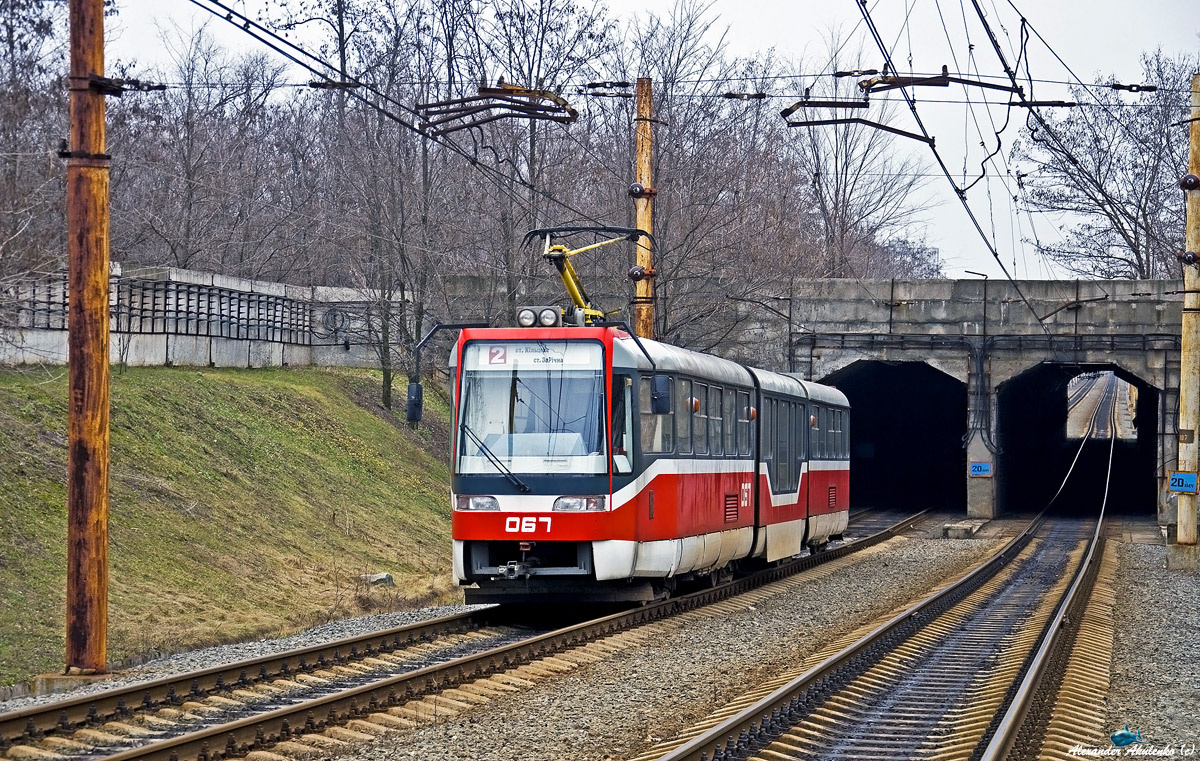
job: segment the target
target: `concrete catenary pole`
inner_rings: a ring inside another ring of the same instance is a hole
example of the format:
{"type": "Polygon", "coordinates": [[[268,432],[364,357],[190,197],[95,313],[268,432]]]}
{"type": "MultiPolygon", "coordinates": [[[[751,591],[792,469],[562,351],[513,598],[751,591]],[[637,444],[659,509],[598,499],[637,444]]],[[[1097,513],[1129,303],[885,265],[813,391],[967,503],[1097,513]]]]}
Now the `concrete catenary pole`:
{"type": "MultiPolygon", "coordinates": [[[[1184,307],[1182,319],[1182,353],[1180,387],[1180,415],[1179,467],[1181,471],[1196,473],[1198,464],[1198,451],[1197,432],[1200,427],[1200,269],[1195,265],[1188,265],[1184,268],[1184,307]]],[[[1197,496],[1192,494],[1178,494],[1177,541],[1178,545],[1197,545],[1197,496]]],[[[1200,76],[1198,72],[1192,79],[1189,165],[1188,174],[1200,178],[1200,76]]],[[[1200,253],[1200,189],[1186,189],[1186,251],[1200,253]]]]}
{"type": "Polygon", "coordinates": [[[106,669],[108,570],[108,477],[109,447],[109,160],[105,152],[105,109],[103,67],[103,0],[69,0],[70,49],[70,138],[66,180],[67,191],[69,326],[68,515],[68,561],[66,631],[66,663],[68,672],[101,673],[106,669]]]}
{"type": "MultiPolygon", "coordinates": [[[[653,235],[652,130],[652,83],[650,78],[638,78],[636,84],[636,187],[641,185],[642,191],[634,194],[634,200],[637,228],[653,235]]],[[[653,339],[655,335],[654,288],[652,248],[649,239],[641,238],[636,243],[637,263],[647,275],[636,282],[634,305],[634,330],[638,336],[653,339]]]]}

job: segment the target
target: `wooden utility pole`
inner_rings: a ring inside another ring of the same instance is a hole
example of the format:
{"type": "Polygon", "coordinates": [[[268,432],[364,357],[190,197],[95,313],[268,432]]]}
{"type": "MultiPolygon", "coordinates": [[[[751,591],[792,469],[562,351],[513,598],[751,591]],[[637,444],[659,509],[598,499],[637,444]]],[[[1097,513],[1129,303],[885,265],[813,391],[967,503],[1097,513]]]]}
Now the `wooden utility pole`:
{"type": "Polygon", "coordinates": [[[68,439],[68,563],[66,629],[66,663],[68,673],[103,673],[106,669],[108,567],[109,357],[109,159],[105,152],[105,81],[103,77],[103,0],[69,0],[70,46],[70,136],[67,170],[69,380],[70,388],[68,439]]]}
{"type": "MultiPolygon", "coordinates": [[[[652,84],[650,78],[640,77],[636,83],[636,181],[630,192],[634,199],[637,229],[653,235],[653,198],[655,193],[652,181],[652,84]]],[[[646,275],[637,281],[634,302],[634,330],[638,336],[651,339],[655,337],[654,279],[652,243],[648,238],[640,238],[636,243],[636,263],[646,275]]]]}
{"type": "MultiPolygon", "coordinates": [[[[1184,264],[1184,305],[1182,321],[1181,365],[1179,416],[1179,471],[1197,473],[1199,445],[1196,432],[1200,429],[1200,269],[1198,264],[1184,264]]],[[[1196,188],[1195,178],[1200,178],[1200,72],[1192,78],[1189,164],[1188,175],[1181,182],[1186,198],[1186,228],[1185,251],[1200,254],[1200,189],[1196,188]]],[[[1197,498],[1195,494],[1179,493],[1177,503],[1177,545],[1197,545],[1197,498]]]]}

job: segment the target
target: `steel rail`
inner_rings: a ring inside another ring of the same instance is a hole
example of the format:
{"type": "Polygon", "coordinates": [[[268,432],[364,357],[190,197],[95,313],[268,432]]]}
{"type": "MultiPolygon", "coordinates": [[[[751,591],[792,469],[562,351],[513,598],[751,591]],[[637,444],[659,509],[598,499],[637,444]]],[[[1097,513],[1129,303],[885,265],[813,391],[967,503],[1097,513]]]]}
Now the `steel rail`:
{"type": "MultiPolygon", "coordinates": [[[[881,543],[910,528],[927,515],[928,510],[915,513],[868,537],[751,574],[715,588],[661,601],[631,611],[621,612],[436,665],[429,666],[255,716],[185,734],[104,757],[108,761],[139,759],[166,761],[213,761],[275,744],[302,731],[314,731],[414,699],[470,679],[481,678],[573,646],[729,598],[881,543]]],[[[454,633],[472,630],[472,618],[489,610],[452,616],[331,643],[158,680],[0,715],[0,743],[33,741],[43,734],[60,733],[128,716],[134,710],[164,707],[272,678],[344,663],[344,650],[365,657],[403,636],[406,643],[431,640],[418,632],[454,633]],[[251,681],[250,672],[257,668],[259,672],[251,681]]]]}
{"type": "Polygon", "coordinates": [[[1068,620],[1068,613],[1078,602],[1086,602],[1090,594],[1104,549],[1100,539],[1105,526],[1105,514],[1111,479],[1116,439],[1116,417],[1115,384],[1111,384],[1105,396],[1110,398],[1110,450],[1104,495],[1097,524],[1084,559],[1077,569],[1072,584],[1061,600],[1042,637],[1040,645],[1027,664],[1024,676],[990,740],[983,750],[979,761],[1004,761],[1014,749],[1019,735],[1040,688],[1049,663],[1060,645],[1068,620]]]}
{"type": "Polygon", "coordinates": [[[1045,520],[1043,511],[1028,523],[1024,529],[986,562],[950,586],[916,603],[877,627],[843,650],[814,666],[736,715],[713,727],[659,758],[659,761],[696,761],[713,758],[720,749],[723,753],[729,739],[758,733],[766,725],[804,700],[808,691],[840,669],[863,656],[902,625],[921,616],[936,606],[957,601],[986,581],[1019,554],[1045,520]]]}
{"type": "Polygon", "coordinates": [[[488,623],[487,611],[476,611],[441,617],[359,636],[144,682],[0,714],[0,746],[30,736],[70,730],[108,720],[128,717],[133,711],[176,705],[186,699],[199,699],[213,693],[248,686],[266,680],[342,664],[347,661],[434,640],[439,637],[473,630],[488,623]]]}
{"type": "Polygon", "coordinates": [[[1073,391],[1068,394],[1067,403],[1067,409],[1071,410],[1080,403],[1095,386],[1098,380],[1095,377],[1087,379],[1083,382],[1073,391]]]}
{"type": "MultiPolygon", "coordinates": [[[[1084,434],[1079,440],[1079,446],[1065,476],[1058,489],[1047,505],[1047,509],[1054,504],[1065,488],[1090,438],[1097,430],[1097,417],[1106,399],[1112,398],[1113,400],[1110,405],[1111,414],[1115,416],[1115,375],[1109,380],[1109,386],[1093,406],[1089,419],[1088,427],[1084,434]]],[[[1115,435],[1115,429],[1110,426],[1110,437],[1115,435]]]]}
{"type": "MultiPolygon", "coordinates": [[[[1044,509],[1014,538],[988,561],[952,585],[922,600],[880,625],[852,644],[821,662],[737,714],[714,726],[660,757],[658,761],[706,761],[717,758],[740,758],[754,754],[753,749],[769,744],[764,735],[774,736],[786,731],[787,717],[805,704],[809,691],[820,686],[838,670],[871,657],[872,651],[905,623],[918,618],[935,606],[949,607],[983,584],[1016,556],[1040,528],[1047,514],[1044,509]],[[763,742],[744,752],[741,744],[733,745],[735,739],[760,738],[763,742]]],[[[1036,693],[1036,686],[1054,646],[1046,641],[1061,629],[1069,606],[1081,592],[1085,578],[1094,577],[1098,554],[1096,550],[1104,525],[1104,504],[1083,560],[1076,567],[1072,583],[1055,608],[1055,613],[1042,629],[1038,649],[1027,658],[1022,668],[1022,679],[1005,702],[1004,714],[998,714],[998,729],[987,739],[990,743],[1002,730],[1001,744],[981,761],[999,761],[1006,758],[1021,726],[1021,720],[1036,693]]],[[[1095,406],[1089,421],[1088,436],[1093,432],[1102,401],[1095,406]]],[[[1109,471],[1105,491],[1105,503],[1111,478],[1112,457],[1110,448],[1109,471]]],[[[1078,455],[1064,480],[1064,485],[1078,461],[1078,455]]],[[[1115,403],[1110,405],[1110,416],[1115,416],[1115,403]]],[[[1104,398],[1115,396],[1111,386],[1104,398]]]]}

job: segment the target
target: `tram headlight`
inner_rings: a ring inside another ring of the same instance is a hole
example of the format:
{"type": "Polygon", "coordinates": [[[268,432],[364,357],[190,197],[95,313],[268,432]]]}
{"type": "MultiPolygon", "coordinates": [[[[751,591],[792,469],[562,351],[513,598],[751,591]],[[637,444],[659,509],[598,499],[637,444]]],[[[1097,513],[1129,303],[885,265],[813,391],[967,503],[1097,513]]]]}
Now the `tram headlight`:
{"type": "Polygon", "coordinates": [[[552,509],[554,511],[585,512],[598,512],[606,510],[607,502],[606,495],[598,496],[565,496],[557,498],[554,503],[552,509]]]}
{"type": "Polygon", "coordinates": [[[516,316],[518,326],[525,328],[534,327],[541,327],[548,328],[562,326],[562,310],[555,306],[526,306],[519,309],[516,316]]]}
{"type": "Polygon", "coordinates": [[[537,314],[532,308],[521,308],[517,314],[517,322],[520,327],[532,327],[537,321],[537,314]]]}
{"type": "Polygon", "coordinates": [[[499,511],[499,504],[495,497],[489,496],[471,496],[459,495],[456,499],[456,509],[462,511],[499,511]]]}

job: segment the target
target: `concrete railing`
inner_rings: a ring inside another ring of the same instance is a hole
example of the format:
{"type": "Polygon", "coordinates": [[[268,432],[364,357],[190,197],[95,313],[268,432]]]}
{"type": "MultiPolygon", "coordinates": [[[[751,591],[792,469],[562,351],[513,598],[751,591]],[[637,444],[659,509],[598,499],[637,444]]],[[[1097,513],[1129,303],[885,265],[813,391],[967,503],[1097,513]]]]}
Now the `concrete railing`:
{"type": "MultiPolygon", "coordinates": [[[[346,288],[300,287],[172,268],[127,268],[114,262],[110,274],[110,357],[113,364],[254,367],[301,365],[338,366],[378,366],[379,303],[375,293],[346,288]]],[[[0,303],[0,365],[67,363],[67,288],[65,271],[25,281],[8,292],[0,303]]],[[[398,301],[390,311],[394,315],[404,313],[398,301]]],[[[393,325],[392,335],[400,335],[399,325],[393,325]]]]}

